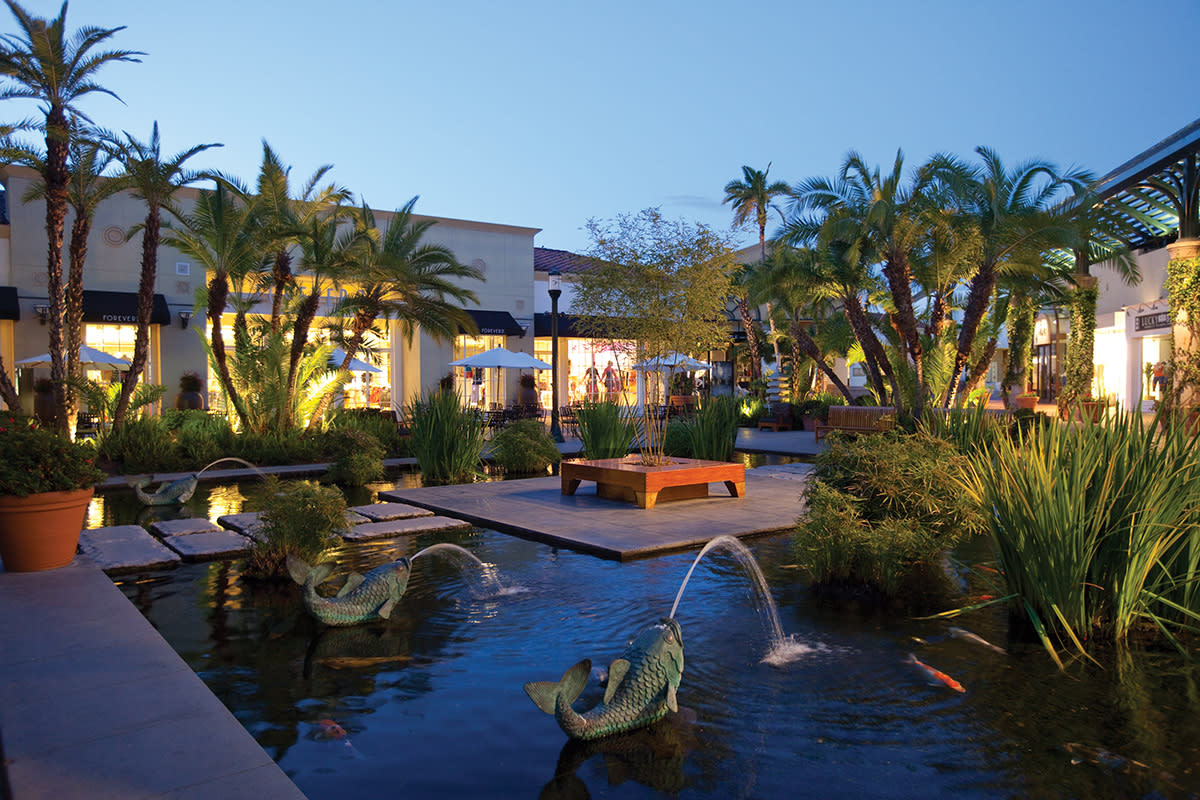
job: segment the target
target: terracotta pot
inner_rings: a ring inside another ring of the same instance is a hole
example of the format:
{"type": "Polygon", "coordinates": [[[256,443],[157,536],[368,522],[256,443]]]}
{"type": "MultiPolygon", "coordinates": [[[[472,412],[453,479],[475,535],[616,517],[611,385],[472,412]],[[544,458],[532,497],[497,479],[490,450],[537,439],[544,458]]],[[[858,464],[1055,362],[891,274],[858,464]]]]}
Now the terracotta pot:
{"type": "Polygon", "coordinates": [[[175,400],[175,409],[204,410],[204,396],[198,391],[180,391],[175,400]]]}
{"type": "Polygon", "coordinates": [[[0,496],[0,559],[7,572],[27,572],[51,569],[66,566],[73,561],[88,505],[94,493],[94,488],[40,493],[26,497],[0,496]]]}
{"type": "Polygon", "coordinates": [[[1035,395],[1025,396],[1019,395],[1014,398],[1014,402],[1017,408],[1031,410],[1035,409],[1039,398],[1035,395]]]}
{"type": "Polygon", "coordinates": [[[1081,412],[1084,420],[1089,420],[1093,422],[1099,422],[1102,407],[1100,401],[1080,401],[1081,412]]]}

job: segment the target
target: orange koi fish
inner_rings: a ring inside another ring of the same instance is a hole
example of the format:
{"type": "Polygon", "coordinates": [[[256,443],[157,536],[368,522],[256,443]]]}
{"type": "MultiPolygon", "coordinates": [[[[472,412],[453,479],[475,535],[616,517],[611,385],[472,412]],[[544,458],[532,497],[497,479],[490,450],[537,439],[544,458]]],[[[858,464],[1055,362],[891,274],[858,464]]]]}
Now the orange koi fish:
{"type": "Polygon", "coordinates": [[[322,735],[330,739],[343,739],[347,736],[346,732],[342,727],[332,720],[328,719],[318,720],[318,724],[321,729],[322,735]]]}
{"type": "Polygon", "coordinates": [[[949,688],[961,693],[965,693],[965,688],[957,681],[946,674],[923,663],[910,653],[908,657],[907,662],[915,665],[925,672],[929,678],[933,681],[939,682],[949,688]]]}

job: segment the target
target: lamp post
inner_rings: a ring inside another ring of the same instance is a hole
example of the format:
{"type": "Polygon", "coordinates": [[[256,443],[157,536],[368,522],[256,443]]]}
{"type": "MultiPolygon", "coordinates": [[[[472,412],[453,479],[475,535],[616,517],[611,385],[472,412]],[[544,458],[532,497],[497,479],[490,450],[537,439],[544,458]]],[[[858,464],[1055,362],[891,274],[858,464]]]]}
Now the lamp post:
{"type": "Polygon", "coordinates": [[[559,404],[559,390],[558,367],[559,363],[558,344],[558,301],[561,294],[561,275],[557,269],[550,271],[548,275],[549,286],[548,291],[552,302],[551,317],[552,361],[552,402],[550,435],[557,444],[565,441],[560,427],[559,404]]]}

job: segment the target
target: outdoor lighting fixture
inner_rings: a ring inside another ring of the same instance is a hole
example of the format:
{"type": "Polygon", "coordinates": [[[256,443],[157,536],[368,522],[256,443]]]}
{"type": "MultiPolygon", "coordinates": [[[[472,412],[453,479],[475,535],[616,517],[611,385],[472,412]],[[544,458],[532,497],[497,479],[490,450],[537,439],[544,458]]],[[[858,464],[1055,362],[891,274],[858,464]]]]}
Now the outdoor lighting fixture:
{"type": "Polygon", "coordinates": [[[190,320],[193,316],[193,312],[189,310],[180,310],[178,313],[182,329],[187,329],[189,325],[190,320]]]}
{"type": "Polygon", "coordinates": [[[564,441],[560,423],[558,366],[559,362],[558,349],[558,301],[561,294],[561,274],[556,268],[548,273],[549,286],[548,291],[552,302],[551,317],[552,359],[552,401],[550,434],[554,441],[560,443],[564,441]]]}
{"type": "Polygon", "coordinates": [[[50,309],[49,305],[40,304],[34,306],[34,310],[38,317],[40,324],[45,325],[49,321],[50,309]]]}

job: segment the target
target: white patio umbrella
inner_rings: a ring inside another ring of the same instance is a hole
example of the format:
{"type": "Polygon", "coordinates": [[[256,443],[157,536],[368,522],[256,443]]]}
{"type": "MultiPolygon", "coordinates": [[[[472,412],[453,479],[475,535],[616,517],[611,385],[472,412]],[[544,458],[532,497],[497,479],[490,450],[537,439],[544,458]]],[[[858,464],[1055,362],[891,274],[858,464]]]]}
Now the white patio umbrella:
{"type": "Polygon", "coordinates": [[[551,369],[552,365],[523,352],[513,352],[501,347],[497,347],[490,350],[450,362],[449,367],[491,368],[546,369],[551,369]]]}
{"type": "MultiPolygon", "coordinates": [[[[362,372],[379,373],[383,371],[379,368],[357,358],[352,358],[347,369],[351,372],[362,372]]],[[[335,348],[331,354],[328,362],[331,368],[340,369],[345,359],[345,352],[339,348],[335,348]]]]}
{"type": "MultiPolygon", "coordinates": [[[[130,363],[123,359],[92,347],[81,345],[80,350],[80,362],[84,369],[113,369],[124,371],[130,369],[130,363]]],[[[50,367],[52,362],[49,353],[16,361],[15,366],[22,368],[50,367]]]]}
{"type": "Polygon", "coordinates": [[[653,357],[631,367],[635,370],[662,372],[672,370],[699,371],[711,369],[711,364],[694,358],[690,356],[676,353],[669,353],[664,356],[653,357]]]}

